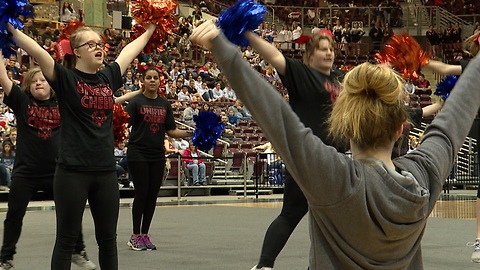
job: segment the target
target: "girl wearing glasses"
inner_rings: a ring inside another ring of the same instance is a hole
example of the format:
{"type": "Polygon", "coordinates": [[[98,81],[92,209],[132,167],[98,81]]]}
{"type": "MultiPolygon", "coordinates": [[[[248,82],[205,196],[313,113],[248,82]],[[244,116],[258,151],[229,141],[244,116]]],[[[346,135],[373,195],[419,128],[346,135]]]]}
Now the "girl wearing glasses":
{"type": "Polygon", "coordinates": [[[104,60],[103,46],[99,34],[86,27],[80,28],[71,35],[70,42],[74,54],[73,69],[68,69],[54,61],[47,52],[32,39],[10,25],[7,26],[16,44],[37,59],[45,77],[54,90],[58,98],[61,120],[60,148],[54,181],[54,194],[57,222],[56,240],[52,258],[51,269],[70,269],[70,263],[76,240],[79,234],[85,205],[88,199],[95,226],[96,239],[99,249],[99,263],[101,269],[118,269],[118,259],[116,238],[119,204],[119,194],[115,170],[114,145],[112,115],[114,99],[113,95],[122,85],[122,76],[128,66],[144,47],[155,30],[155,25],[151,24],[146,28],[146,32],[125,47],[114,62],[97,72],[104,60]]]}

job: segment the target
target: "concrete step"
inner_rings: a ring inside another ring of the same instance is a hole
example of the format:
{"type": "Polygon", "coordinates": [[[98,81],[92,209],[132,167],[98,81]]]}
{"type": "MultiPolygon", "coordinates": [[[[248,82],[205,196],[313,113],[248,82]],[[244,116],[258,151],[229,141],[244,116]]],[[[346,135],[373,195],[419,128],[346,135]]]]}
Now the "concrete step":
{"type": "MultiPolygon", "coordinates": [[[[243,186],[244,182],[243,179],[239,180],[231,179],[214,179],[216,178],[212,179],[212,183],[216,185],[239,185],[243,186]]],[[[247,180],[246,183],[248,185],[253,185],[254,183],[254,181],[252,180],[247,180]]]]}

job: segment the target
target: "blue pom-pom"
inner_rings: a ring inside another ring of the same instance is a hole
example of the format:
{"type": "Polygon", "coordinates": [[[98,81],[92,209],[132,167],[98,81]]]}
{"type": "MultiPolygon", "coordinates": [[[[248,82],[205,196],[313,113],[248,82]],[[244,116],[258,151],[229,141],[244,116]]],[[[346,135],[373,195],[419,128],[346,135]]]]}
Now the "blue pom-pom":
{"type": "Polygon", "coordinates": [[[441,98],[445,100],[446,100],[450,94],[451,90],[453,89],[455,85],[458,80],[458,76],[452,75],[448,75],[441,81],[437,84],[437,87],[435,92],[434,93],[435,95],[443,97],[441,98]]]}
{"type": "Polygon", "coordinates": [[[229,8],[222,11],[218,20],[217,24],[222,30],[224,34],[228,39],[231,42],[239,46],[248,46],[249,42],[243,35],[246,31],[255,30],[262,22],[264,13],[266,13],[266,8],[262,4],[258,4],[251,0],[240,0],[229,8]]]}
{"type": "Polygon", "coordinates": [[[216,145],[216,140],[221,137],[224,130],[224,125],[221,121],[220,116],[212,112],[201,112],[193,118],[196,124],[196,128],[193,134],[192,139],[192,143],[200,150],[207,152],[211,149],[216,145]]]}
{"type": "Polygon", "coordinates": [[[7,29],[7,23],[11,24],[15,29],[23,29],[23,24],[18,17],[22,16],[27,17],[31,15],[30,11],[24,8],[27,3],[27,0],[1,0],[0,3],[0,48],[6,58],[15,51],[12,50],[13,43],[10,34],[7,29]]]}

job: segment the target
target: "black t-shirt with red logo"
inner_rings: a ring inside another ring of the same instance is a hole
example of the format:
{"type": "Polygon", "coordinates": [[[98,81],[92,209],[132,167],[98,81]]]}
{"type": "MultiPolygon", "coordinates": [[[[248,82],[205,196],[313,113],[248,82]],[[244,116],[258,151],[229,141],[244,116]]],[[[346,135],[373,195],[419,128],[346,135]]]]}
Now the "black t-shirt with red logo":
{"type": "Polygon", "coordinates": [[[339,93],[340,89],[339,82],[343,80],[344,72],[339,70],[334,70],[327,76],[297,60],[286,57],[286,70],[285,75],[279,75],[289,94],[289,102],[292,108],[299,117],[303,124],[312,129],[313,133],[320,138],[328,145],[334,145],[331,139],[328,135],[328,125],[327,120],[332,109],[332,105],[335,101],[339,93]]]}
{"type": "Polygon", "coordinates": [[[70,70],[59,64],[55,63],[55,82],[48,81],[57,94],[61,117],[61,125],[60,150],[58,163],[62,168],[79,171],[110,171],[115,170],[114,147],[114,142],[112,122],[112,115],[114,100],[113,93],[122,86],[122,78],[119,65],[114,62],[95,74],[89,74],[76,70],[70,70]]]}
{"type": "Polygon", "coordinates": [[[167,99],[160,97],[153,99],[148,98],[143,95],[136,95],[129,103],[126,109],[130,116],[130,123],[132,127],[129,137],[129,141],[127,153],[128,161],[157,161],[165,159],[165,151],[164,147],[165,133],[168,130],[174,130],[176,126],[171,106],[167,99]]]}
{"type": "Polygon", "coordinates": [[[14,85],[9,95],[4,97],[4,103],[13,110],[17,120],[17,134],[16,155],[12,177],[44,178],[51,177],[53,180],[58,152],[58,146],[60,131],[60,114],[58,105],[55,99],[51,99],[44,101],[35,100],[31,95],[24,93],[18,86],[14,85]]]}

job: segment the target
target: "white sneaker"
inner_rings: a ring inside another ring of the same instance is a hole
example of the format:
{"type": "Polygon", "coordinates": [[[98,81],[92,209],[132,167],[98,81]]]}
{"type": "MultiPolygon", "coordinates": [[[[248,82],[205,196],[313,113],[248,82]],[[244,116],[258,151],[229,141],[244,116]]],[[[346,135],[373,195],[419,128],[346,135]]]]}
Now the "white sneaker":
{"type": "Polygon", "coordinates": [[[471,257],[472,262],[479,263],[480,263],[480,239],[476,239],[476,241],[472,243],[472,242],[467,243],[467,246],[473,246],[474,248],[474,250],[471,257]]]}
{"type": "Polygon", "coordinates": [[[0,262],[0,270],[8,270],[13,268],[13,262],[12,260],[8,260],[4,262],[0,262]]]}
{"type": "Polygon", "coordinates": [[[133,190],[134,186],[133,182],[129,182],[129,188],[132,188],[133,190]]]}
{"type": "Polygon", "coordinates": [[[250,270],[273,270],[273,268],[267,267],[257,268],[257,265],[256,265],[250,270]]]}
{"type": "Polygon", "coordinates": [[[84,250],[79,253],[81,254],[73,254],[72,257],[72,263],[73,263],[82,269],[87,270],[94,270],[96,269],[96,265],[91,261],[89,259],[87,255],[85,250],[84,250]]]}

